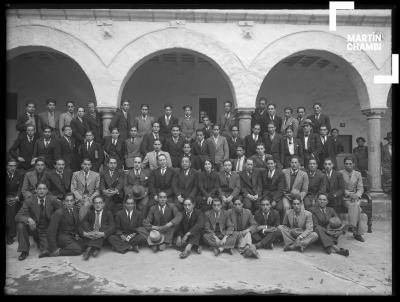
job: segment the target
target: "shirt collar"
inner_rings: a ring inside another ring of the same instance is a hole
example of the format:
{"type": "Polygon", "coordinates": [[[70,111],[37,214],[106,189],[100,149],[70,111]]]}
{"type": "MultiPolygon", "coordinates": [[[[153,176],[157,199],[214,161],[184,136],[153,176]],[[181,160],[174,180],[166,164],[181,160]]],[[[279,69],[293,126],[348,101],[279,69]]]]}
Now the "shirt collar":
{"type": "Polygon", "coordinates": [[[37,195],[38,205],[40,205],[40,200],[43,199],[44,201],[44,206],[46,203],[46,197],[42,198],[39,198],[37,195]]]}

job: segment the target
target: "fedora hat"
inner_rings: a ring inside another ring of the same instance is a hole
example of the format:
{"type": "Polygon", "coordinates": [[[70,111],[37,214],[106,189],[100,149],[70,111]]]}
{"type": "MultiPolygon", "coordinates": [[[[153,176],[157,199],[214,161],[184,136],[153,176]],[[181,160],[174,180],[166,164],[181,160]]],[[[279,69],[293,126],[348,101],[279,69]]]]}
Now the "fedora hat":
{"type": "Polygon", "coordinates": [[[138,200],[143,199],[146,195],[146,194],[145,190],[143,186],[137,184],[133,186],[131,195],[134,200],[138,200]]]}
{"type": "Polygon", "coordinates": [[[313,124],[311,120],[309,119],[305,119],[302,124],[303,128],[306,124],[307,125],[313,126],[313,124]]]}
{"type": "Polygon", "coordinates": [[[385,138],[384,137],[385,140],[392,139],[392,132],[388,132],[385,138]]]}
{"type": "Polygon", "coordinates": [[[333,217],[329,219],[329,223],[327,229],[329,230],[333,230],[338,231],[343,229],[345,225],[342,222],[339,217],[333,217]]]}
{"type": "Polygon", "coordinates": [[[149,235],[147,239],[147,241],[150,246],[155,245],[161,244],[163,243],[165,238],[164,234],[162,234],[158,231],[156,230],[152,230],[149,235]]]}

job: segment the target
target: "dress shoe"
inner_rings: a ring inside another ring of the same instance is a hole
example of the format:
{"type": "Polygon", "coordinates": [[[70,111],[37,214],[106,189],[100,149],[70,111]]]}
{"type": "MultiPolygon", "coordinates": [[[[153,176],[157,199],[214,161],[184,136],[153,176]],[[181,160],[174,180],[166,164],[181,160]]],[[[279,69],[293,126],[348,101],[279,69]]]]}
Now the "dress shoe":
{"type": "Polygon", "coordinates": [[[300,245],[299,248],[299,250],[302,254],[304,252],[305,248],[304,246],[300,245]]]}
{"type": "Polygon", "coordinates": [[[327,254],[332,254],[332,249],[333,248],[329,247],[325,249],[327,254]]]}
{"type": "Polygon", "coordinates": [[[294,249],[290,246],[284,246],[283,250],[284,252],[293,250],[294,249]]]}
{"type": "Polygon", "coordinates": [[[339,252],[337,253],[339,254],[347,257],[348,255],[349,257],[349,250],[347,249],[340,248],[339,252]]]}
{"type": "Polygon", "coordinates": [[[358,234],[359,235],[353,234],[354,238],[359,241],[362,242],[366,241],[365,240],[362,236],[358,234]]]}
{"type": "Polygon", "coordinates": [[[214,255],[217,256],[220,254],[220,250],[219,249],[215,247],[216,248],[213,248],[214,255]]]}
{"type": "Polygon", "coordinates": [[[61,249],[59,248],[56,249],[56,250],[50,253],[50,256],[53,257],[59,256],[60,254],[61,249]]]}
{"type": "Polygon", "coordinates": [[[93,248],[92,251],[92,255],[93,257],[97,257],[100,251],[101,250],[97,248],[93,248]]]}
{"type": "Polygon", "coordinates": [[[49,251],[45,251],[41,253],[40,253],[38,257],[38,258],[49,257],[50,257],[50,255],[49,251]]]}
{"type": "Polygon", "coordinates": [[[84,253],[83,256],[83,260],[87,260],[89,259],[92,252],[92,247],[87,247],[87,248],[84,253]]]}
{"type": "Polygon", "coordinates": [[[179,256],[182,260],[183,259],[187,258],[190,254],[190,252],[184,251],[182,253],[181,252],[179,256]]]}
{"type": "Polygon", "coordinates": [[[198,246],[196,250],[197,254],[201,254],[202,252],[202,247],[200,246],[198,246]]]}
{"type": "Polygon", "coordinates": [[[158,251],[158,247],[156,245],[152,245],[154,246],[151,246],[152,251],[155,253],[158,251]]]}
{"type": "Polygon", "coordinates": [[[21,261],[26,259],[26,258],[29,254],[29,252],[21,252],[20,257],[19,255],[18,260],[20,260],[21,261]]]}
{"type": "Polygon", "coordinates": [[[137,245],[133,245],[132,247],[132,251],[136,253],[139,253],[139,246],[137,245]]]}
{"type": "Polygon", "coordinates": [[[162,251],[164,251],[166,248],[166,244],[160,244],[159,246],[159,250],[162,251]]]}
{"type": "Polygon", "coordinates": [[[274,246],[272,242],[270,245],[270,249],[273,250],[274,248],[274,246]]]}
{"type": "Polygon", "coordinates": [[[226,250],[228,254],[233,255],[233,250],[234,249],[230,248],[226,250]]]}

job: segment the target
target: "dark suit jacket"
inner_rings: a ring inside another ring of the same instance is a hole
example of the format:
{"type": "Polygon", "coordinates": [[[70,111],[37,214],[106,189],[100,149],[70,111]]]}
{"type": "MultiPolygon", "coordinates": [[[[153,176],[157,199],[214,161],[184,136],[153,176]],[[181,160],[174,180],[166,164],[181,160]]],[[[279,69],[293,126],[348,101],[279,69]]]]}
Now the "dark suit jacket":
{"type": "Polygon", "coordinates": [[[252,114],[251,123],[251,130],[255,124],[260,124],[261,128],[260,134],[262,135],[267,132],[267,121],[268,113],[267,109],[263,110],[265,111],[261,113],[260,108],[256,108],[254,113],[252,114]]]}
{"type": "Polygon", "coordinates": [[[5,173],[6,175],[6,196],[16,196],[21,197],[21,190],[23,182],[25,172],[22,170],[17,169],[14,173],[12,179],[9,177],[7,172],[5,173]]]}
{"type": "Polygon", "coordinates": [[[67,234],[72,235],[79,234],[79,210],[75,207],[72,212],[73,218],[65,207],[61,207],[53,213],[51,217],[48,229],[48,242],[50,251],[54,251],[58,247],[57,240],[59,234],[67,234]]]}
{"type": "Polygon", "coordinates": [[[201,196],[206,198],[210,197],[215,198],[219,190],[219,180],[218,173],[212,170],[210,174],[209,175],[206,171],[202,171],[199,176],[199,188],[200,194],[201,196]]]}
{"type": "Polygon", "coordinates": [[[179,169],[179,170],[176,174],[176,178],[175,195],[177,196],[181,195],[184,199],[189,198],[193,201],[197,193],[198,183],[198,174],[194,169],[190,168],[188,174],[188,176],[185,176],[183,169],[179,169]]]}
{"type": "Polygon", "coordinates": [[[285,184],[285,178],[283,173],[281,170],[275,169],[274,175],[273,176],[271,180],[268,176],[268,171],[265,171],[262,176],[262,185],[263,190],[262,195],[264,196],[269,193],[271,193],[274,201],[278,201],[282,199],[283,195],[283,192],[285,184]]]}
{"type": "Polygon", "coordinates": [[[30,144],[27,138],[27,135],[19,135],[13,144],[9,151],[10,156],[16,160],[20,157],[24,158],[25,162],[20,163],[19,161],[18,163],[19,167],[26,170],[31,168],[31,161],[33,157],[34,147],[35,143],[38,138],[35,134],[32,141],[31,140],[30,144]]]}
{"type": "Polygon", "coordinates": [[[192,144],[192,153],[195,158],[196,156],[196,162],[195,160],[196,165],[195,167],[191,167],[197,170],[204,170],[204,161],[207,159],[211,160],[211,147],[209,143],[205,138],[204,140],[201,147],[199,143],[197,140],[192,144]]]}
{"type": "Polygon", "coordinates": [[[102,120],[101,116],[99,112],[96,112],[96,117],[94,118],[91,114],[87,113],[83,116],[86,121],[88,128],[93,131],[94,138],[94,142],[95,141],[99,143],[102,144],[103,132],[103,127],[102,120]]]}
{"type": "Polygon", "coordinates": [[[251,178],[248,176],[246,171],[239,172],[241,187],[242,192],[244,197],[248,196],[246,195],[248,194],[255,195],[257,194],[261,199],[262,189],[262,176],[259,169],[253,169],[252,173],[251,178]]]}
{"type": "Polygon", "coordinates": [[[227,211],[228,215],[234,226],[234,230],[237,231],[241,231],[250,228],[250,232],[253,233],[256,229],[257,224],[253,217],[253,216],[250,210],[245,208],[242,209],[242,220],[241,218],[242,229],[238,229],[238,225],[237,216],[235,209],[232,208],[227,211]]]}
{"type": "Polygon", "coordinates": [[[123,192],[125,175],[124,171],[120,169],[116,169],[113,174],[112,178],[111,178],[108,167],[101,172],[100,174],[100,191],[102,194],[103,190],[110,189],[117,189],[119,193],[119,194],[114,195],[112,199],[114,201],[118,200],[122,200],[123,196],[123,192]]]}
{"type": "Polygon", "coordinates": [[[331,126],[329,117],[327,115],[321,114],[320,115],[318,120],[317,121],[314,114],[307,116],[307,119],[309,119],[312,121],[313,125],[313,132],[315,133],[319,133],[320,127],[322,125],[326,125],[329,132],[331,130],[331,126]]]}
{"type": "Polygon", "coordinates": [[[326,214],[323,213],[320,208],[318,204],[313,205],[309,210],[312,214],[314,229],[318,226],[327,227],[329,223],[329,219],[333,217],[338,217],[334,209],[330,207],[326,207],[326,214]]]}
{"type": "Polygon", "coordinates": [[[79,117],[75,117],[71,122],[70,125],[72,129],[72,135],[74,138],[78,146],[84,143],[86,131],[90,130],[89,129],[89,126],[87,125],[87,121],[86,119],[82,119],[82,123],[78,118],[79,117]]]}
{"type": "Polygon", "coordinates": [[[104,154],[103,149],[100,144],[94,141],[93,141],[89,150],[87,150],[87,143],[81,145],[78,149],[78,153],[80,158],[80,163],[84,158],[88,158],[91,159],[92,166],[92,170],[96,172],[98,172],[101,164],[104,162],[104,154]]]}
{"type": "Polygon", "coordinates": [[[276,133],[272,141],[270,139],[268,133],[264,133],[263,139],[265,146],[265,154],[271,154],[276,161],[277,163],[281,163],[282,146],[281,143],[282,137],[280,134],[276,133]]]}
{"type": "Polygon", "coordinates": [[[302,136],[298,138],[300,140],[303,150],[303,161],[305,166],[311,158],[315,158],[318,162],[320,158],[320,152],[322,151],[322,147],[321,142],[318,135],[314,133],[310,133],[307,142],[307,151],[305,148],[305,141],[304,132],[302,136]]]}
{"type": "Polygon", "coordinates": [[[129,220],[126,209],[124,208],[116,213],[115,218],[115,234],[118,235],[128,235],[133,233],[137,233],[137,229],[143,225],[143,220],[141,212],[134,209],[132,212],[131,218],[130,222],[129,220]]]}
{"type": "Polygon", "coordinates": [[[65,166],[70,168],[74,171],[78,170],[80,165],[77,152],[78,148],[76,147],[78,147],[73,137],[70,138],[71,144],[70,146],[67,141],[64,136],[63,136],[58,139],[59,149],[59,154],[60,158],[64,159],[65,163],[65,166]]]}
{"type": "Polygon", "coordinates": [[[222,171],[218,173],[219,181],[219,197],[221,198],[222,196],[229,195],[233,196],[234,198],[239,195],[241,189],[240,182],[240,178],[238,174],[236,172],[232,171],[228,182],[223,171],[222,171]]]}
{"type": "MultiPolygon", "coordinates": [[[[185,140],[181,135],[178,139],[178,141],[176,144],[173,140],[171,136],[169,136],[169,137],[165,139],[164,144],[162,149],[170,154],[172,165],[175,168],[180,168],[181,164],[181,159],[183,155],[183,148],[185,141],[185,140]]],[[[153,150],[153,145],[151,145],[151,150],[153,150]]]]}
{"type": "Polygon", "coordinates": [[[263,139],[261,135],[258,135],[258,137],[257,141],[254,141],[253,139],[253,135],[252,134],[248,135],[244,138],[245,156],[248,158],[258,153],[256,151],[257,143],[262,142],[263,142],[263,139]]]}
{"type": "Polygon", "coordinates": [[[119,139],[120,137],[123,141],[129,137],[129,133],[130,129],[133,125],[129,111],[127,112],[127,116],[126,120],[125,117],[121,109],[118,109],[111,121],[109,127],[110,132],[115,127],[119,129],[120,134],[119,139]]]}
{"type": "MultiPolygon", "coordinates": [[[[48,111],[46,111],[38,114],[39,124],[37,128],[37,132],[39,133],[43,133],[43,128],[47,126],[49,126],[48,113],[48,111]]],[[[60,114],[62,114],[58,111],[54,111],[55,128],[52,128],[52,132],[56,131],[57,133],[57,138],[59,135],[59,124],[60,114]]]]}
{"type": "Polygon", "coordinates": [[[154,197],[156,194],[157,196],[160,191],[164,191],[167,195],[169,197],[173,196],[174,195],[175,179],[175,174],[174,170],[168,167],[167,166],[165,174],[162,177],[161,173],[161,169],[159,168],[155,170],[152,171],[149,178],[149,189],[150,197],[154,197]]]}
{"type": "Polygon", "coordinates": [[[150,209],[146,219],[144,220],[143,225],[146,229],[151,230],[151,225],[158,226],[162,226],[170,222],[174,224],[174,226],[178,226],[182,219],[182,215],[175,206],[175,205],[167,203],[165,206],[164,214],[162,214],[162,212],[159,208],[158,204],[152,206],[150,209]]]}
{"type": "MultiPolygon", "coordinates": [[[[143,138],[140,149],[142,154],[146,154],[154,150],[153,145],[155,138],[154,139],[154,135],[151,131],[151,133],[145,134],[143,137],[143,138]]],[[[159,138],[162,144],[162,148],[163,152],[165,150],[164,139],[160,134],[159,137],[159,138]]]]}
{"type": "Polygon", "coordinates": [[[125,176],[124,187],[124,191],[125,195],[127,195],[132,194],[132,190],[134,185],[140,185],[144,187],[147,192],[148,190],[148,186],[150,175],[150,170],[145,169],[141,169],[141,170],[138,176],[135,175],[134,169],[132,169],[127,172],[125,176]]]}
{"type": "Polygon", "coordinates": [[[44,140],[45,139],[41,138],[37,140],[36,141],[34,146],[33,157],[38,157],[40,156],[45,158],[46,168],[50,169],[54,168],[55,160],[60,157],[60,147],[58,141],[59,140],[55,138],[51,138],[50,143],[46,148],[44,144],[44,140]]]}
{"type": "Polygon", "coordinates": [[[236,159],[237,157],[236,149],[239,145],[243,146],[245,145],[244,140],[238,137],[236,140],[236,142],[233,141],[232,137],[229,137],[227,138],[229,150],[229,158],[232,159],[236,159]]]}
{"type": "Polygon", "coordinates": [[[104,141],[103,150],[107,153],[109,157],[114,157],[116,158],[118,162],[118,166],[121,168],[124,163],[125,149],[125,141],[119,137],[116,145],[115,147],[112,143],[112,137],[110,136],[106,136],[105,138],[104,136],[104,141]]]}
{"type": "Polygon", "coordinates": [[[188,221],[187,216],[184,212],[182,215],[182,219],[180,223],[177,231],[177,235],[183,236],[188,232],[189,232],[193,235],[197,235],[202,233],[204,229],[204,215],[201,210],[197,209],[193,209],[193,211],[188,221]]]}
{"type": "MultiPolygon", "coordinates": [[[[15,222],[27,223],[29,217],[31,218],[38,224],[40,217],[40,206],[38,202],[38,198],[36,194],[34,194],[27,198],[24,202],[21,208],[17,214],[15,218],[15,222]]],[[[45,215],[47,220],[50,221],[52,215],[55,211],[61,207],[61,203],[54,196],[48,195],[45,198],[45,215]]]]}
{"type": "Polygon", "coordinates": [[[205,134],[205,139],[209,139],[207,138],[211,137],[212,133],[212,126],[211,124],[207,130],[205,126],[202,127],[202,128],[205,134]]]}
{"type": "Polygon", "coordinates": [[[317,169],[314,176],[311,175],[309,171],[307,172],[309,181],[308,194],[317,195],[321,193],[325,193],[326,192],[327,178],[325,174],[324,176],[324,173],[317,169]]]}
{"type": "MultiPolygon", "coordinates": [[[[282,152],[281,157],[281,163],[282,163],[284,167],[290,167],[290,157],[293,155],[290,155],[288,147],[287,139],[283,138],[281,141],[281,148],[282,152]]],[[[300,163],[302,166],[304,164],[303,157],[303,148],[299,139],[295,138],[293,138],[294,150],[294,155],[298,155],[300,163]]]]}
{"type": "Polygon", "coordinates": [[[63,175],[62,179],[61,179],[54,169],[46,172],[44,175],[43,179],[47,184],[49,192],[50,193],[58,199],[63,200],[65,194],[69,192],[70,192],[71,181],[72,177],[72,170],[68,168],[64,168],[63,175]]]}
{"type": "MultiPolygon", "coordinates": [[[[24,113],[20,115],[17,119],[16,125],[16,129],[18,130],[20,134],[24,135],[26,132],[26,126],[25,124],[28,119],[29,119],[27,114],[25,111],[24,113]]],[[[39,124],[39,118],[37,114],[34,114],[35,123],[36,127],[36,130],[38,130],[39,124]]],[[[37,133],[39,132],[37,131],[36,131],[37,133]]]]}
{"type": "Polygon", "coordinates": [[[334,170],[333,169],[332,174],[330,180],[324,172],[326,179],[326,191],[329,195],[327,196],[331,197],[334,193],[339,198],[343,197],[345,184],[344,185],[344,180],[342,174],[334,170]]]}
{"type": "Polygon", "coordinates": [[[280,225],[280,216],[278,211],[274,209],[271,208],[268,217],[268,218],[265,222],[264,214],[263,216],[262,210],[259,210],[255,213],[254,218],[258,225],[258,226],[262,225],[266,225],[269,227],[276,227],[280,225]]]}
{"type": "Polygon", "coordinates": [[[336,155],[340,153],[343,153],[344,152],[344,148],[341,142],[337,139],[335,140],[334,138],[333,140],[335,152],[335,156],[336,155]]]}
{"type": "Polygon", "coordinates": [[[319,160],[319,168],[322,169],[323,169],[323,163],[325,159],[329,157],[332,158],[333,162],[335,168],[337,168],[336,156],[335,151],[335,146],[333,140],[331,136],[327,136],[327,140],[325,144],[323,145],[321,141],[321,138],[318,134],[318,139],[321,145],[321,150],[319,160]]]}
{"type": "Polygon", "coordinates": [[[267,125],[272,122],[275,126],[276,127],[276,131],[279,132],[282,127],[282,118],[279,116],[275,115],[273,121],[271,120],[269,114],[267,113],[265,128],[263,129],[267,129],[267,125]]]}
{"type": "Polygon", "coordinates": [[[170,135],[171,135],[171,130],[173,125],[177,125],[178,123],[178,118],[172,115],[170,116],[169,123],[167,126],[165,120],[165,115],[163,115],[158,118],[158,121],[160,125],[160,134],[166,137],[170,135]]]}
{"type": "MultiPolygon", "coordinates": [[[[101,219],[101,225],[99,230],[100,232],[104,232],[105,234],[104,238],[108,237],[115,232],[115,225],[113,215],[111,211],[103,207],[103,211],[101,219]]],[[[95,230],[94,229],[94,225],[96,217],[95,210],[94,208],[90,208],[89,210],[81,222],[80,227],[80,235],[83,236],[83,231],[87,232],[95,230]]]]}
{"type": "Polygon", "coordinates": [[[221,234],[226,235],[230,235],[234,232],[234,227],[233,223],[230,219],[227,211],[221,209],[220,214],[218,221],[217,221],[215,217],[215,211],[213,210],[207,211],[205,214],[205,222],[204,229],[205,233],[209,233],[214,234],[216,233],[216,223],[218,222],[221,234]]]}
{"type": "Polygon", "coordinates": [[[265,156],[264,160],[257,154],[254,155],[249,158],[252,159],[254,164],[254,166],[255,168],[264,169],[264,170],[267,169],[267,161],[270,156],[265,156]]]}

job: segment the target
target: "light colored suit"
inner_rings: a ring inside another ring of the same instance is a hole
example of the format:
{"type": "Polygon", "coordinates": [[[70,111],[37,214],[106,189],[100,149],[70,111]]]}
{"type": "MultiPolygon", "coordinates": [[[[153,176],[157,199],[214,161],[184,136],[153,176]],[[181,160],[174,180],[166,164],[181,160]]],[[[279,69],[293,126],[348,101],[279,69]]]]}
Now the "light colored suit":
{"type": "Polygon", "coordinates": [[[300,194],[301,198],[302,201],[306,195],[308,191],[309,181],[308,176],[306,172],[299,169],[293,185],[291,191],[290,188],[290,169],[283,169],[282,171],[285,177],[285,182],[284,191],[285,191],[291,194],[300,194]]]}
{"type": "MultiPolygon", "coordinates": [[[[42,135],[43,133],[43,129],[45,126],[49,126],[48,111],[44,112],[43,112],[38,115],[39,119],[39,125],[37,130],[38,130],[39,135],[42,135]]],[[[59,111],[55,111],[54,114],[54,122],[55,126],[56,127],[52,128],[52,133],[53,137],[59,137],[59,122],[61,113],[59,111]]]]}
{"type": "MultiPolygon", "coordinates": [[[[154,170],[158,168],[158,162],[155,151],[152,151],[147,153],[142,163],[142,168],[146,168],[148,163],[151,170],[154,170]]],[[[167,163],[167,167],[172,167],[172,162],[169,153],[165,151],[159,151],[159,155],[163,154],[164,155],[166,156],[167,163]]]]}
{"type": "Polygon", "coordinates": [[[290,126],[292,126],[294,133],[293,137],[297,137],[298,130],[299,126],[299,120],[293,117],[289,117],[285,122],[285,118],[282,118],[282,124],[281,131],[280,131],[282,135],[285,135],[286,128],[287,128],[290,126]]]}
{"type": "Polygon", "coordinates": [[[133,167],[134,157],[137,156],[141,156],[140,147],[141,147],[142,139],[141,137],[136,137],[134,143],[130,138],[125,140],[125,164],[128,169],[134,168],[133,167]]]}
{"type": "Polygon", "coordinates": [[[141,115],[134,118],[134,126],[136,126],[138,131],[138,135],[141,137],[142,137],[146,134],[148,134],[152,132],[152,123],[157,120],[153,117],[148,115],[146,118],[147,119],[143,119],[141,115]]]}
{"type": "Polygon", "coordinates": [[[59,127],[60,137],[64,136],[63,135],[63,131],[62,130],[63,126],[68,126],[70,125],[73,118],[75,118],[76,114],[74,113],[73,117],[69,112],[65,112],[60,114],[59,123],[59,127]]]}
{"type": "Polygon", "coordinates": [[[212,136],[206,140],[211,148],[210,153],[212,159],[216,165],[222,166],[224,160],[229,159],[229,146],[227,141],[225,137],[221,135],[219,135],[217,141],[217,143],[215,143],[214,136],[212,136]]]}
{"type": "Polygon", "coordinates": [[[23,182],[21,189],[21,192],[24,199],[25,200],[32,196],[36,191],[36,185],[38,181],[43,180],[46,170],[44,170],[42,174],[42,178],[38,180],[37,177],[37,172],[34,170],[26,173],[24,177],[23,182]]]}

